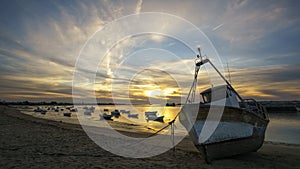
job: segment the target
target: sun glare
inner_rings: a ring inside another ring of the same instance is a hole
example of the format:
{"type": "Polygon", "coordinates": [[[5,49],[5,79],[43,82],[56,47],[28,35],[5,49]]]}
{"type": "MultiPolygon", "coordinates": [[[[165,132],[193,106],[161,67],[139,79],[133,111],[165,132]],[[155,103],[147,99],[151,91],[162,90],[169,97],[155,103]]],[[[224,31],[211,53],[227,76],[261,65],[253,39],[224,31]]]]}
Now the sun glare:
{"type": "Polygon", "coordinates": [[[159,97],[163,96],[163,92],[159,89],[154,89],[156,90],[149,90],[145,91],[145,95],[149,97],[159,97]]]}
{"type": "Polygon", "coordinates": [[[150,90],[148,90],[144,91],[145,96],[150,97],[163,97],[177,95],[178,93],[177,89],[173,88],[167,88],[163,90],[158,89],[150,90]]]}

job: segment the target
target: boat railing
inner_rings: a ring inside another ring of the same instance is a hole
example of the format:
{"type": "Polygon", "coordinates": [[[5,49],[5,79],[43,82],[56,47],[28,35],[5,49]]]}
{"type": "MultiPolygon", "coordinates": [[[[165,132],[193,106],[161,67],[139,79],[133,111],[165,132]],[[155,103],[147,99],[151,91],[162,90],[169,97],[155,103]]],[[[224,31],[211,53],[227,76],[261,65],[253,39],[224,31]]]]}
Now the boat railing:
{"type": "Polygon", "coordinates": [[[243,99],[244,104],[246,109],[250,111],[254,112],[266,119],[269,119],[268,114],[266,108],[255,100],[251,98],[249,99],[243,99]]]}

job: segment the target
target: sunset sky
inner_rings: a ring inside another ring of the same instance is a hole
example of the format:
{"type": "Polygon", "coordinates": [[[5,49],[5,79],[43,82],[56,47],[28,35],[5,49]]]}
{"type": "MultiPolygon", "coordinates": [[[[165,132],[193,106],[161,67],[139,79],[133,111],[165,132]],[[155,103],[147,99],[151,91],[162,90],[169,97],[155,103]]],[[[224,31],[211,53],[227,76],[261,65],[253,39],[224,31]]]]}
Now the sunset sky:
{"type": "MultiPolygon", "coordinates": [[[[176,0],[152,1],[113,1],[106,0],[100,1],[40,0],[1,0],[0,9],[0,99],[14,101],[72,101],[72,81],[76,60],[83,45],[95,32],[114,20],[127,15],[148,12],[161,12],[171,14],[187,20],[202,30],[211,41],[218,52],[226,72],[228,63],[231,74],[232,84],[243,97],[250,97],[260,100],[300,100],[300,11],[300,2],[291,0],[275,1],[266,0],[260,1],[241,0],[217,1],[196,0],[184,1],[176,0]]],[[[152,65],[163,67],[177,74],[182,81],[191,81],[193,77],[192,72],[187,69],[180,69],[182,65],[189,66],[193,71],[193,53],[183,48],[181,44],[171,39],[160,36],[147,35],[130,39],[111,51],[104,64],[100,62],[94,89],[102,102],[110,102],[111,93],[113,89],[120,100],[128,99],[125,95],[132,99],[141,101],[162,96],[172,101],[182,94],[186,94],[167,73],[155,69],[152,65]],[[161,50],[138,51],[141,48],[163,48],[183,57],[177,61],[161,50]],[[123,66],[118,72],[114,65],[121,56],[128,59],[122,60],[123,66]],[[140,67],[150,68],[140,72],[133,71],[140,67]],[[124,86],[123,81],[129,81],[130,86],[124,86]]],[[[202,70],[199,81],[200,84],[207,82],[206,72],[202,70]]],[[[199,86],[199,90],[206,89],[207,85],[199,86]]],[[[164,25],[153,20],[153,25],[164,25]]],[[[180,29],[175,24],[172,30],[180,29]]]]}

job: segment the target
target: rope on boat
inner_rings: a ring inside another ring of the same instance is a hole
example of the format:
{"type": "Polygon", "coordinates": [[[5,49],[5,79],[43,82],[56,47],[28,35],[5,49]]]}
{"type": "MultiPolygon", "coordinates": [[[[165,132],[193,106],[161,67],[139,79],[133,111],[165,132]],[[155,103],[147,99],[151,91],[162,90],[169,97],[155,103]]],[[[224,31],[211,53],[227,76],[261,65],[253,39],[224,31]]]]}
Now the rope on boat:
{"type": "MultiPolygon", "coordinates": [[[[198,73],[200,69],[200,65],[199,67],[196,63],[194,78],[193,82],[188,94],[187,98],[185,102],[185,106],[188,102],[193,102],[195,98],[195,94],[196,90],[197,82],[198,73]],[[191,97],[191,100],[188,99],[191,97]]],[[[172,121],[168,122],[168,124],[154,133],[146,137],[147,138],[149,138],[156,135],[162,131],[170,126],[171,126],[171,133],[173,148],[173,150],[175,150],[174,135],[175,134],[174,131],[175,126],[174,124],[178,116],[180,115],[181,111],[179,111],[176,115],[172,121]]],[[[195,62],[197,63],[197,59],[195,62]]],[[[197,57],[199,58],[198,55],[197,57]]],[[[202,58],[201,59],[202,61],[202,58]]]]}

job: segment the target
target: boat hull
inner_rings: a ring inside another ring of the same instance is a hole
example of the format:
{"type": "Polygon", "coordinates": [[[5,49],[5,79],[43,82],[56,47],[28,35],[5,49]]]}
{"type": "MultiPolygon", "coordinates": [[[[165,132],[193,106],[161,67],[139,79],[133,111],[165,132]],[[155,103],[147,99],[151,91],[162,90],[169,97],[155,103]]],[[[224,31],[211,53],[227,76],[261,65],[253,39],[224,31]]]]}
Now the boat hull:
{"type": "MultiPolygon", "coordinates": [[[[201,105],[195,119],[194,123],[188,127],[190,125],[185,125],[186,121],[181,123],[189,130],[189,134],[195,145],[199,150],[202,154],[206,161],[209,162],[212,160],[236,155],[251,152],[257,151],[262,145],[264,141],[265,133],[268,122],[267,118],[245,110],[237,108],[229,107],[225,107],[223,112],[221,115],[216,127],[211,129],[214,129],[209,136],[204,140],[198,137],[203,136],[201,132],[209,133],[211,131],[205,131],[204,126],[209,119],[208,114],[210,107],[201,105]]],[[[189,112],[184,112],[183,115],[187,116],[189,112]]],[[[186,118],[180,117],[180,120],[186,118]]]]}
{"type": "MultiPolygon", "coordinates": [[[[252,152],[256,152],[262,145],[264,141],[264,134],[256,135],[255,133],[254,135],[247,137],[235,138],[231,138],[228,140],[217,142],[198,144],[195,145],[205,158],[206,162],[210,163],[212,160],[242,154],[252,152]]],[[[265,132],[263,128],[259,133],[265,132]]]]}

